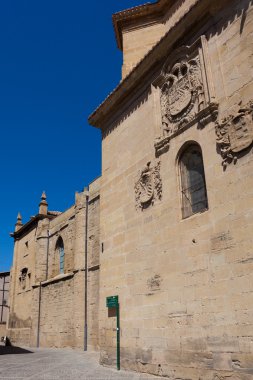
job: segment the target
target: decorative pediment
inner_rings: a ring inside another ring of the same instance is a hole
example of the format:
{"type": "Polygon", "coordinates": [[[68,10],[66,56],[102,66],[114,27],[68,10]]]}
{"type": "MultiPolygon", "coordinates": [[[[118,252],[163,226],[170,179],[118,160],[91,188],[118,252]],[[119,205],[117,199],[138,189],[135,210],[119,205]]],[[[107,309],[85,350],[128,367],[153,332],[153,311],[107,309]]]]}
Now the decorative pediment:
{"type": "Polygon", "coordinates": [[[216,119],[218,110],[218,106],[215,99],[209,63],[206,38],[203,36],[191,46],[185,46],[178,49],[168,57],[159,76],[152,84],[160,89],[161,119],[161,133],[155,142],[156,155],[158,155],[168,148],[170,139],[197,122],[202,127],[210,121],[216,119]]]}
{"type": "Polygon", "coordinates": [[[237,154],[250,146],[253,142],[253,101],[251,101],[243,107],[241,106],[238,111],[231,115],[221,120],[221,122],[216,122],[216,141],[221,155],[223,159],[222,164],[225,168],[231,162],[237,163],[237,154]]]}

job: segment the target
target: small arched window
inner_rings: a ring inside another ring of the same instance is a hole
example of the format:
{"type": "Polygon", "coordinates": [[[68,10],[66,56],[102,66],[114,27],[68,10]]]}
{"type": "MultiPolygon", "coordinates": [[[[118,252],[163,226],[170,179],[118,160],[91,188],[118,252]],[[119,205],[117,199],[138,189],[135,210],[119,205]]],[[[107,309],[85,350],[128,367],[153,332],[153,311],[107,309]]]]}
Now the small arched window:
{"type": "Polygon", "coordinates": [[[204,167],[201,149],[199,145],[195,143],[188,146],[182,153],[179,160],[180,166],[181,180],[182,202],[182,213],[184,219],[196,213],[205,211],[208,207],[207,195],[205,178],[204,167]]]}
{"type": "Polygon", "coordinates": [[[56,244],[56,250],[59,257],[59,269],[60,273],[64,273],[64,255],[65,257],[64,249],[64,245],[63,241],[61,237],[59,237],[56,244]]]}

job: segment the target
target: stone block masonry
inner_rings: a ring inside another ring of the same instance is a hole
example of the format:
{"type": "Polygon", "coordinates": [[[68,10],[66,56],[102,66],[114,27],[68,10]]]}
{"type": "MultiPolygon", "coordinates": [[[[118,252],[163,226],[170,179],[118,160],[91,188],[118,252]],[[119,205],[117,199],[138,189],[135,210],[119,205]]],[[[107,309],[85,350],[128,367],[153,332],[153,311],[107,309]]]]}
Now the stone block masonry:
{"type": "Polygon", "coordinates": [[[85,242],[87,238],[87,314],[88,336],[87,340],[89,348],[94,350],[98,348],[98,301],[99,264],[99,179],[91,184],[89,189],[81,193],[76,193],[76,201],[74,205],[63,213],[47,211],[45,193],[42,200],[45,214],[39,214],[29,222],[23,225],[19,222],[18,228],[13,234],[15,241],[15,251],[12,272],[12,285],[10,302],[11,308],[8,329],[8,333],[13,344],[47,347],[73,347],[84,348],[85,310],[85,274],[86,268],[85,257],[85,242]],[[88,224],[86,229],[86,213],[88,213],[88,224]]]}
{"type": "Polygon", "coordinates": [[[116,355],[115,317],[108,314],[105,302],[107,296],[119,295],[121,323],[121,363],[124,368],[165,376],[171,379],[204,380],[248,380],[253,378],[253,345],[252,302],[253,298],[252,249],[253,204],[252,200],[253,144],[253,59],[253,4],[250,0],[234,1],[203,0],[161,1],[118,13],[114,19],[117,38],[124,55],[123,73],[127,75],[120,84],[90,116],[89,122],[102,130],[102,160],[100,236],[105,248],[100,263],[100,361],[107,365],[115,365],[116,355]],[[154,170],[159,167],[159,176],[154,170]]]}

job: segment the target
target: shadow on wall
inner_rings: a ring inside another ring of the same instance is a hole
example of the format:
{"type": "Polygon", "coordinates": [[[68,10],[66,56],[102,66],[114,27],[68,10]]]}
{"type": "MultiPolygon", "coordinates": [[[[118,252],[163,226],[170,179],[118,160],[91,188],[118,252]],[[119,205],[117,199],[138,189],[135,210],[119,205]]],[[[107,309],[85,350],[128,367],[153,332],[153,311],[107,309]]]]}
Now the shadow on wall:
{"type": "Polygon", "coordinates": [[[207,30],[202,32],[206,34],[206,38],[209,39],[215,35],[219,35],[233,23],[236,19],[240,18],[240,28],[239,32],[241,36],[244,31],[245,24],[247,20],[247,12],[253,4],[253,0],[243,0],[239,1],[235,0],[232,0],[229,5],[222,13],[219,18],[213,17],[209,18],[209,25],[206,25],[207,30]],[[208,27],[210,29],[208,32],[208,27]]]}

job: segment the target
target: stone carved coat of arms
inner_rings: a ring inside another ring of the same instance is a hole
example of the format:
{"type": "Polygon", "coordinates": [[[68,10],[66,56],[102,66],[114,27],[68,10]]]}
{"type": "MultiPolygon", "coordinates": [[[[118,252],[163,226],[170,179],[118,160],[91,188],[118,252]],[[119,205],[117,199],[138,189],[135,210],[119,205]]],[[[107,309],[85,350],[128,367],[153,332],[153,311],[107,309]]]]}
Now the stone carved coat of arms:
{"type": "Polygon", "coordinates": [[[197,108],[199,109],[203,100],[201,99],[203,92],[203,87],[200,67],[199,58],[198,58],[187,61],[182,61],[175,64],[169,73],[165,75],[165,82],[161,89],[161,97],[162,119],[163,127],[168,133],[173,131],[189,121],[194,115],[192,111],[197,100],[198,100],[197,108]],[[168,130],[169,127],[172,130],[168,130]]]}
{"type": "Polygon", "coordinates": [[[207,42],[205,36],[201,36],[192,46],[183,46],[177,49],[169,55],[164,64],[161,72],[153,83],[154,87],[159,89],[160,102],[161,108],[161,134],[155,139],[155,144],[156,155],[158,156],[168,149],[170,140],[187,128],[195,124],[202,128],[210,121],[216,120],[218,112],[218,105],[215,99],[214,88],[211,74],[208,50],[207,42]]]}
{"type": "Polygon", "coordinates": [[[223,119],[220,123],[216,122],[216,141],[223,159],[222,164],[223,166],[227,166],[228,163],[237,161],[237,154],[250,146],[253,142],[253,100],[245,106],[239,108],[238,112],[223,119]]]}
{"type": "Polygon", "coordinates": [[[152,167],[149,161],[146,166],[139,172],[138,178],[135,184],[135,191],[136,209],[140,209],[142,210],[146,208],[152,204],[154,204],[155,200],[160,200],[162,196],[162,184],[160,174],[160,162],[157,163],[156,166],[152,167]]]}

